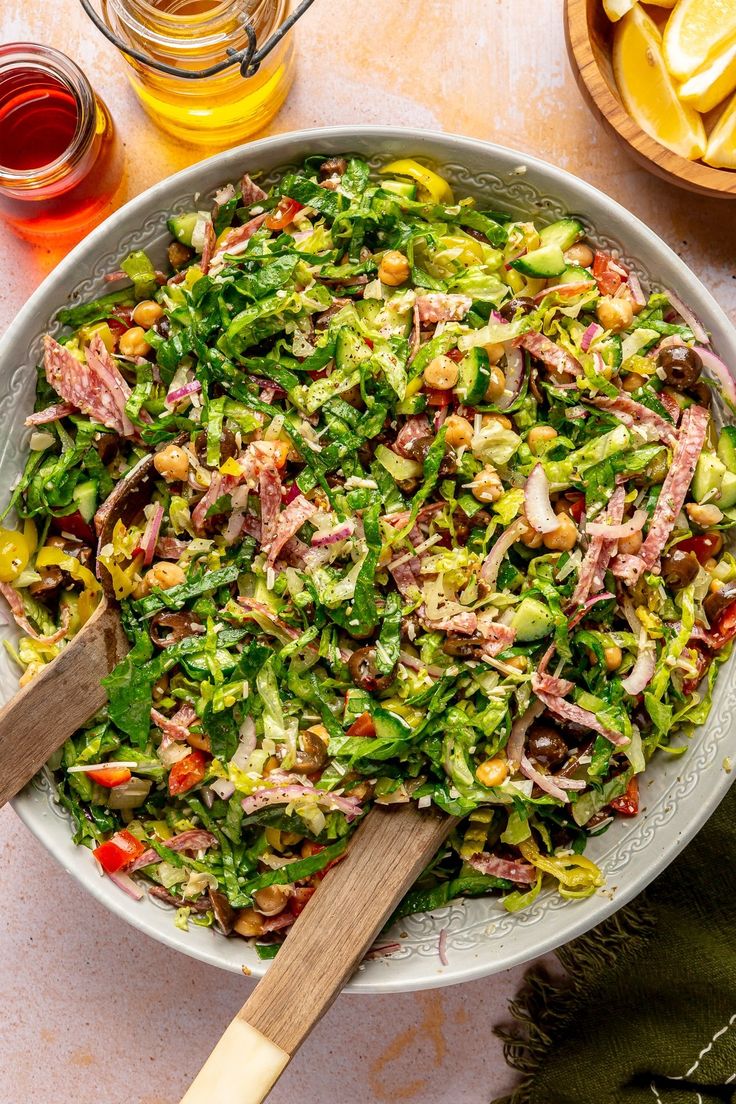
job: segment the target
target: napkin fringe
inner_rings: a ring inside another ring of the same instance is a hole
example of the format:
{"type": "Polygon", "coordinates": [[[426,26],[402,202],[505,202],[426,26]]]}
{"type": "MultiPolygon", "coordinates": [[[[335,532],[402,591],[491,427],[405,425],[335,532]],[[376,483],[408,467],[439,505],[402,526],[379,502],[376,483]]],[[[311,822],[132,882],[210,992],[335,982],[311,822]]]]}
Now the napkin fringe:
{"type": "Polygon", "coordinates": [[[557,1038],[562,1036],[588,994],[591,986],[601,975],[601,971],[637,956],[654,932],[656,921],[655,913],[643,896],[620,910],[597,927],[558,950],[556,955],[566,974],[555,976],[544,966],[539,966],[528,973],[518,996],[509,1006],[515,1024],[496,1027],[495,1032],[504,1042],[504,1053],[507,1063],[523,1075],[521,1082],[510,1095],[494,1100],[491,1104],[531,1104],[530,1094],[536,1075],[557,1038]]]}

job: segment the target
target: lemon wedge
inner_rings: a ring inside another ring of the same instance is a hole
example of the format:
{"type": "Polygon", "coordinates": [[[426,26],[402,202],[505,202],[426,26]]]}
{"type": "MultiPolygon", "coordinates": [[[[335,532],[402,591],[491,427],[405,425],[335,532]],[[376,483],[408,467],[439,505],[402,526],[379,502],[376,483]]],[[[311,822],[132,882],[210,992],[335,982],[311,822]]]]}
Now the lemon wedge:
{"type": "Polygon", "coordinates": [[[614,34],[613,61],[614,74],[625,108],[642,129],[661,144],[688,159],[700,159],[706,147],[706,134],[702,119],[697,112],[687,105],[680,102],[675,85],[665,66],[662,50],[662,37],[655,23],[638,5],[618,23],[614,34]]]}
{"type": "Polygon", "coordinates": [[[696,110],[702,113],[707,113],[719,104],[736,89],[736,40],[678,88],[681,101],[689,104],[696,110]]]}
{"type": "Polygon", "coordinates": [[[611,22],[617,22],[627,14],[636,4],[638,0],[603,0],[603,7],[606,15],[611,22]]]}
{"type": "Polygon", "coordinates": [[[679,0],[670,17],[664,33],[663,46],[665,61],[670,73],[679,80],[685,81],[709,62],[714,54],[731,42],[736,36],[736,3],[732,0],[679,0]]]}
{"type": "Polygon", "coordinates": [[[721,168],[736,169],[736,95],[729,102],[720,116],[709,138],[703,159],[711,166],[721,168]]]}

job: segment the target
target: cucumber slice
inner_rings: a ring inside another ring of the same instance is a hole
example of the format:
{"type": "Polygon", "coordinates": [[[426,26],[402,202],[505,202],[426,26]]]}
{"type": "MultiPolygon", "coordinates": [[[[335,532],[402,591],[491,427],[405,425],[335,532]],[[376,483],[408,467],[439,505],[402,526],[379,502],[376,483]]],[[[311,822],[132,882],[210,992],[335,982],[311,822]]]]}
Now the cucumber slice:
{"type": "Polygon", "coordinates": [[[555,244],[550,244],[528,253],[511,262],[512,268],[525,276],[546,279],[561,275],[567,266],[563,256],[562,248],[555,244]]]}
{"type": "Polygon", "coordinates": [[[425,411],[427,407],[427,397],[423,394],[416,394],[404,399],[399,402],[396,407],[396,413],[403,415],[414,415],[419,414],[425,411]]]}
{"type": "Polygon", "coordinates": [[[720,491],[720,495],[713,500],[716,505],[722,510],[726,510],[736,505],[736,473],[726,470],[721,483],[720,491]]]}
{"type": "Polygon", "coordinates": [[[97,508],[98,496],[98,485],[96,480],[88,480],[77,484],[72,495],[74,501],[79,512],[84,519],[88,523],[92,521],[97,508]]]}
{"type": "Polygon", "coordinates": [[[184,245],[192,247],[192,235],[196,224],[198,220],[198,212],[194,211],[172,216],[167,221],[167,226],[171,235],[184,245]]]}
{"type": "Polygon", "coordinates": [[[479,347],[473,347],[460,363],[458,379],[455,390],[457,395],[464,404],[473,405],[483,399],[490,383],[491,375],[488,355],[485,350],[479,347]]]}
{"type": "Polygon", "coordinates": [[[558,278],[558,283],[574,284],[592,280],[592,274],[590,270],[574,265],[567,267],[564,271],[558,278]]]}
{"type": "Polygon", "coordinates": [[[361,337],[344,325],[338,332],[336,343],[335,358],[337,369],[344,372],[354,370],[364,361],[370,358],[372,354],[371,349],[361,337]]]}
{"type": "Polygon", "coordinates": [[[725,464],[712,451],[703,451],[700,456],[697,463],[692,485],[693,496],[698,503],[708,498],[709,501],[718,502],[717,496],[721,489],[722,484],[727,471],[725,464]]]}
{"type": "Polygon", "coordinates": [[[718,443],[717,454],[719,458],[729,471],[736,473],[736,427],[732,426],[725,426],[721,432],[718,443]]]}
{"type": "Polygon", "coordinates": [[[511,627],[516,630],[516,638],[518,642],[531,642],[539,640],[550,633],[554,624],[554,618],[548,607],[535,598],[527,597],[522,599],[513,616],[511,627]]]}
{"type": "Polygon", "coordinates": [[[544,227],[540,232],[540,239],[543,246],[556,245],[564,252],[583,236],[585,231],[582,223],[577,218],[564,218],[544,227]]]}
{"type": "MultiPolygon", "coordinates": [[[[193,679],[201,681],[211,676],[209,657],[203,654],[182,656],[180,660],[181,665],[189,676],[193,679]]],[[[225,649],[217,649],[214,658],[215,662],[220,668],[225,676],[232,674],[237,664],[238,656],[225,649]]]]}
{"type": "Polygon", "coordinates": [[[372,711],[372,717],[376,732],[376,737],[384,739],[388,738],[400,740],[406,739],[411,732],[411,728],[405,720],[392,712],[375,706],[372,711]]]}
{"type": "Polygon", "coordinates": [[[390,180],[386,180],[381,182],[380,186],[382,190],[391,192],[410,200],[416,200],[417,196],[417,187],[415,183],[409,183],[408,181],[390,180]]]}

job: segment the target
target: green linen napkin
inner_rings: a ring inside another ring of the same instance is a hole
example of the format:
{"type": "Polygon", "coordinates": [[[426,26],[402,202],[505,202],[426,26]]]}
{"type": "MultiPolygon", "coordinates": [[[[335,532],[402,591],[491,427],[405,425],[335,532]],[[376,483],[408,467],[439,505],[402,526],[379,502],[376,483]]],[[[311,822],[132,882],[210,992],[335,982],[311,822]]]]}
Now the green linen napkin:
{"type": "Polygon", "coordinates": [[[538,969],[529,976],[511,1010],[518,1023],[513,1030],[501,1029],[508,1063],[525,1075],[517,1091],[497,1104],[736,1104],[736,790],[734,786],[715,814],[677,860],[644,893],[597,928],[561,949],[557,955],[566,972],[564,981],[538,969]]]}

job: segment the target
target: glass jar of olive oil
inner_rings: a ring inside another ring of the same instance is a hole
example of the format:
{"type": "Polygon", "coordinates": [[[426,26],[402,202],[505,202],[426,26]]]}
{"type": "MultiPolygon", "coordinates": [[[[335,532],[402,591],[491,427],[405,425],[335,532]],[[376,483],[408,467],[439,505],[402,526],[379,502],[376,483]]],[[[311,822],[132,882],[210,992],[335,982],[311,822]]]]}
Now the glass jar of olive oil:
{"type": "MultiPolygon", "coordinates": [[[[294,48],[292,36],[287,34],[262,61],[256,73],[245,78],[236,64],[212,76],[194,78],[162,72],[126,54],[131,69],[130,80],[145,110],[159,126],[179,139],[199,145],[222,147],[239,143],[264,127],[281,107],[293,80],[294,48]]],[[[126,45],[156,61],[176,68],[181,74],[205,69],[222,61],[230,50],[241,51],[248,47],[248,24],[258,41],[265,41],[281,24],[288,14],[289,0],[102,0],[102,15],[110,30],[126,45]]]]}

